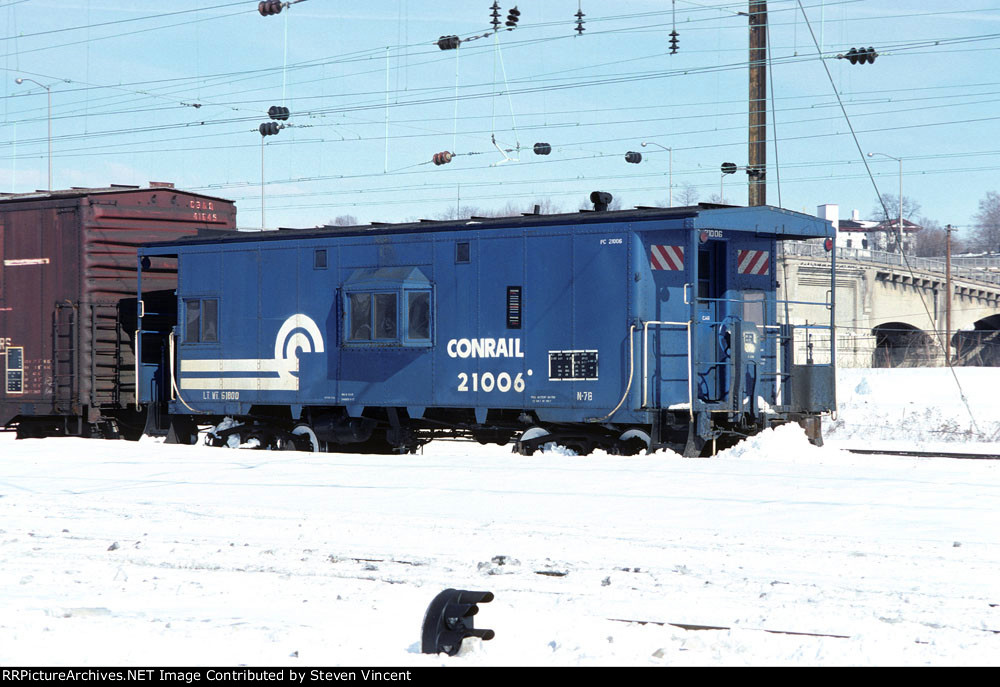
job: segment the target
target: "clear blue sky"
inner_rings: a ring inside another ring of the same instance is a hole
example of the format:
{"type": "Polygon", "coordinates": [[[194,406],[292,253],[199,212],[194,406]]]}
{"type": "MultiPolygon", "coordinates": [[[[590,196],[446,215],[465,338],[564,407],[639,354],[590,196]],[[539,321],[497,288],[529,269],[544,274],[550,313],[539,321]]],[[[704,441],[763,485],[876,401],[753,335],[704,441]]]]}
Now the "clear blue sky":
{"type": "MultiPolygon", "coordinates": [[[[54,188],[172,181],[179,187],[237,200],[240,226],[260,227],[262,140],[267,226],[314,226],[348,214],[363,222],[435,218],[457,206],[490,209],[549,200],[565,212],[579,209],[592,190],[610,191],[624,206],[668,204],[668,153],[644,140],[672,148],[674,205],[686,185],[701,201],[720,194],[720,163],[747,164],[748,36],[747,1],[519,0],[519,28],[463,43],[459,50],[441,51],[435,43],[440,35],[477,36],[489,30],[489,1],[305,0],[274,16],[260,17],[256,2],[119,2],[115,0],[0,0],[3,57],[0,192],[24,192],[47,186],[47,107],[45,90],[20,76],[51,87],[54,188]],[[290,107],[289,127],[264,140],[256,130],[272,104],[290,107]],[[431,157],[442,150],[456,153],[452,163],[435,167],[431,157]],[[669,33],[676,22],[680,52],[669,55],[669,33]],[[574,31],[578,6],[586,14],[583,37],[574,31]],[[531,152],[536,141],[552,145],[548,157],[531,152]],[[641,164],[625,163],[627,151],[642,152],[641,164]]],[[[924,217],[967,228],[987,191],[1000,190],[1000,1],[802,0],[809,26],[794,0],[769,0],[772,105],[769,101],[768,204],[811,213],[822,203],[838,203],[845,218],[855,207],[869,217],[877,196],[849,127],[853,126],[863,152],[880,152],[903,159],[903,194],[919,202],[924,217]],[[835,54],[870,45],[880,53],[874,64],[852,65],[835,54]],[[824,62],[850,117],[843,116],[824,62]]],[[[879,156],[867,159],[880,192],[898,193],[898,162],[879,156]]],[[[746,175],[725,177],[725,202],[747,203],[746,175]]],[[[513,3],[502,2],[501,21],[513,3]]]]}

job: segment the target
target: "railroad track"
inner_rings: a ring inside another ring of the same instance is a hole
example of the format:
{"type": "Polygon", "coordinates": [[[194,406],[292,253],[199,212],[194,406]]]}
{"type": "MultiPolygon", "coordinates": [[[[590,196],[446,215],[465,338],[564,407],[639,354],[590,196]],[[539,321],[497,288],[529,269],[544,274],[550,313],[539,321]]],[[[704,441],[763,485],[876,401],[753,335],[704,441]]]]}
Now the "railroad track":
{"type": "Polygon", "coordinates": [[[937,457],[961,459],[1000,460],[1000,454],[973,453],[961,452],[927,451],[899,450],[863,449],[848,448],[844,450],[852,453],[917,457],[937,457]]]}

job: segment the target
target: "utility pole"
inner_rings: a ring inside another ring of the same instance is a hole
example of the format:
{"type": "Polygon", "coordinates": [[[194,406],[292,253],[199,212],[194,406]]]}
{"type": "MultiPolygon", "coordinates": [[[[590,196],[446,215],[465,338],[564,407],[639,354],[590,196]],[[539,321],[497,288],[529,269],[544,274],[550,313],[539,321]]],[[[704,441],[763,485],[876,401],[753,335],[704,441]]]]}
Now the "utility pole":
{"type": "Polygon", "coordinates": [[[946,336],[945,343],[946,365],[950,367],[952,365],[951,354],[951,313],[952,295],[951,272],[951,234],[954,230],[950,224],[945,227],[946,233],[946,336]]]}
{"type": "Polygon", "coordinates": [[[767,29],[767,0],[749,0],[749,95],[748,180],[748,206],[766,205],[766,103],[767,29]]]}
{"type": "Polygon", "coordinates": [[[265,183],[264,160],[264,138],[262,135],[261,140],[261,231],[265,230],[265,183]]]}

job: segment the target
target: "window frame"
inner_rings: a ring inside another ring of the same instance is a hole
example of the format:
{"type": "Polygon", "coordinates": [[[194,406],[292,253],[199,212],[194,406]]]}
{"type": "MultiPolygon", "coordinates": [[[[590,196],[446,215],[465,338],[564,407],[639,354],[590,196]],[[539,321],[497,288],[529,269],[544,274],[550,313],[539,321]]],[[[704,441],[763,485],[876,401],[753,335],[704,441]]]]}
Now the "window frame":
{"type": "Polygon", "coordinates": [[[192,344],[217,345],[221,342],[220,313],[220,298],[216,296],[206,297],[197,296],[183,298],[184,312],[184,331],[183,344],[192,344]],[[207,320],[205,316],[206,310],[205,304],[210,302],[214,304],[214,339],[206,339],[206,328],[205,324],[207,320]],[[192,320],[189,316],[192,303],[197,303],[198,314],[196,320],[192,320]],[[192,339],[190,330],[193,322],[197,322],[197,338],[192,339]]]}
{"type": "Polygon", "coordinates": [[[745,289],[742,291],[740,315],[741,320],[747,322],[752,322],[762,329],[767,323],[767,311],[768,301],[767,292],[762,289],[745,289]],[[760,321],[747,316],[753,310],[759,310],[760,317],[760,321]]]}
{"type": "Polygon", "coordinates": [[[341,341],[344,348],[428,348],[433,346],[435,329],[434,322],[434,301],[433,288],[425,286],[417,287],[401,285],[395,288],[375,287],[344,289],[342,300],[343,323],[341,341]],[[395,335],[391,337],[378,337],[376,324],[377,296],[393,295],[395,304],[395,335]],[[410,327],[411,295],[426,294],[428,311],[427,320],[427,338],[412,337],[410,327]],[[368,295],[368,326],[370,331],[369,338],[352,338],[354,310],[353,296],[368,295]]]}
{"type": "Polygon", "coordinates": [[[403,339],[404,345],[431,345],[434,333],[433,300],[432,288],[403,288],[404,309],[402,320],[405,325],[403,332],[403,339]],[[412,296],[427,295],[427,337],[416,337],[412,335],[411,327],[412,323],[411,316],[412,296]]]}

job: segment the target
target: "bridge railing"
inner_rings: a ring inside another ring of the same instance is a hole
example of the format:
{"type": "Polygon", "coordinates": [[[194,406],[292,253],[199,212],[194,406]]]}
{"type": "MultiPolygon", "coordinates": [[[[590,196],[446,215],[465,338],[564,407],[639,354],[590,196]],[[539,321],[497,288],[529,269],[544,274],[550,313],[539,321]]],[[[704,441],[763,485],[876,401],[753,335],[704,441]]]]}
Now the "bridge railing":
{"type": "MultiPolygon", "coordinates": [[[[944,259],[907,256],[905,260],[901,254],[861,248],[836,247],[837,259],[905,268],[908,264],[912,269],[942,274],[946,273],[947,267],[944,259]]],[[[1000,272],[986,271],[1000,263],[996,258],[964,258],[960,264],[953,260],[951,270],[953,278],[966,279],[1000,285],[1000,272]],[[983,264],[974,264],[970,266],[966,260],[981,260],[983,264]]],[[[796,241],[779,242],[778,255],[794,255],[819,259],[829,259],[830,254],[821,243],[815,243],[796,241]]]]}

